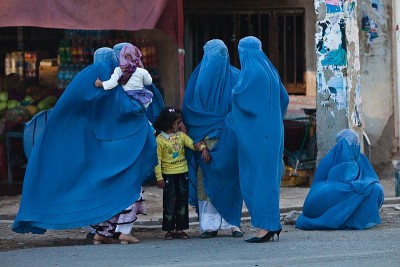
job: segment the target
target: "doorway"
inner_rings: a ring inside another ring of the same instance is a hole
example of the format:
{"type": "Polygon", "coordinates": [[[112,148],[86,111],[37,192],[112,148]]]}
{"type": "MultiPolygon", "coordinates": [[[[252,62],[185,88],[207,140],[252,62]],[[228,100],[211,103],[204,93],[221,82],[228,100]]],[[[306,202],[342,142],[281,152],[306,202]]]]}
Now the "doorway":
{"type": "Polygon", "coordinates": [[[188,81],[190,75],[201,59],[203,55],[203,46],[208,40],[215,39],[220,39],[225,42],[228,48],[232,65],[240,68],[237,46],[240,39],[246,36],[252,35],[260,39],[263,45],[263,50],[277,69],[280,75],[281,79],[289,94],[305,95],[306,89],[304,76],[305,70],[305,33],[304,29],[305,25],[304,20],[305,18],[303,9],[286,9],[284,10],[242,11],[220,12],[209,12],[193,11],[185,13],[185,47],[186,51],[185,62],[185,80],[188,81]]]}

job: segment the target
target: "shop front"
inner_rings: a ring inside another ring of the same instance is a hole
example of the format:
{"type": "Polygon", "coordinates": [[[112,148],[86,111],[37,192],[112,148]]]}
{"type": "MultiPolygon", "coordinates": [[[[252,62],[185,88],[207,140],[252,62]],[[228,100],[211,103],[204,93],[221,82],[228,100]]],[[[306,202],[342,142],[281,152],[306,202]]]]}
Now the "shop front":
{"type": "Polygon", "coordinates": [[[24,124],[38,112],[52,108],[76,74],[92,62],[94,51],[101,47],[112,47],[119,42],[130,42],[141,49],[143,56],[142,61],[153,77],[153,81],[168,104],[179,105],[183,94],[183,82],[179,81],[183,74],[183,61],[177,51],[182,45],[181,27],[177,27],[182,23],[182,5],[180,0],[136,1],[123,1],[118,4],[108,1],[28,1],[22,0],[12,1],[4,0],[0,5],[0,69],[0,183],[22,183],[26,160],[22,147],[22,133],[24,124]]]}

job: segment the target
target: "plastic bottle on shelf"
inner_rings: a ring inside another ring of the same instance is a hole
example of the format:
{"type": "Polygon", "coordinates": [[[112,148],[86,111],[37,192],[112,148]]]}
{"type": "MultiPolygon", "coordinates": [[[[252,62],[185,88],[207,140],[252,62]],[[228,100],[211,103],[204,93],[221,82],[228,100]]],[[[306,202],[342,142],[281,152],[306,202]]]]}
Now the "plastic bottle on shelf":
{"type": "Polygon", "coordinates": [[[61,64],[58,69],[57,76],[57,84],[58,89],[63,89],[65,88],[64,77],[64,66],[65,65],[61,64]]]}
{"type": "Polygon", "coordinates": [[[24,76],[24,57],[23,52],[17,52],[17,61],[16,59],[17,65],[17,73],[19,76],[19,77],[23,78],[24,76]]]}
{"type": "Polygon", "coordinates": [[[77,64],[73,66],[71,81],[75,78],[78,73],[79,73],[83,66],[82,64],[77,64]]]}
{"type": "Polygon", "coordinates": [[[154,44],[154,42],[149,42],[148,51],[149,57],[148,55],[149,61],[149,66],[151,67],[155,67],[156,63],[156,48],[154,44]]]}
{"type": "Polygon", "coordinates": [[[70,63],[75,64],[77,63],[77,49],[76,40],[74,39],[73,38],[70,49],[71,50],[71,54],[72,62],[68,62],[70,63]]]}
{"type": "Polygon", "coordinates": [[[71,48],[71,44],[70,40],[66,40],[65,43],[65,64],[68,64],[72,62],[71,48]]]}
{"type": "Polygon", "coordinates": [[[64,87],[65,89],[69,84],[71,79],[70,72],[70,64],[66,64],[64,67],[63,75],[64,87]]]}
{"type": "Polygon", "coordinates": [[[11,54],[9,53],[7,53],[5,59],[5,74],[6,76],[12,73],[11,70],[11,63],[12,65],[11,58],[11,54]]]}
{"type": "Polygon", "coordinates": [[[24,58],[25,62],[25,77],[28,78],[29,78],[31,74],[30,75],[31,67],[31,61],[32,61],[31,57],[31,53],[29,52],[25,52],[24,58]]]}
{"type": "Polygon", "coordinates": [[[77,63],[80,64],[84,64],[84,51],[83,44],[82,40],[79,40],[77,43],[77,63]]]}
{"type": "Polygon", "coordinates": [[[142,39],[140,42],[140,49],[142,53],[142,61],[145,67],[147,67],[148,59],[148,52],[147,43],[147,39],[142,39]]]}
{"type": "Polygon", "coordinates": [[[60,63],[64,64],[65,62],[65,42],[63,38],[62,40],[60,40],[58,52],[59,57],[60,61],[60,63]]]}
{"type": "Polygon", "coordinates": [[[17,73],[17,71],[16,64],[17,66],[16,54],[15,52],[12,52],[11,55],[10,73],[17,73]]]}
{"type": "Polygon", "coordinates": [[[84,46],[84,64],[87,65],[91,64],[93,60],[92,54],[91,52],[93,44],[91,40],[86,40],[84,46]]]}

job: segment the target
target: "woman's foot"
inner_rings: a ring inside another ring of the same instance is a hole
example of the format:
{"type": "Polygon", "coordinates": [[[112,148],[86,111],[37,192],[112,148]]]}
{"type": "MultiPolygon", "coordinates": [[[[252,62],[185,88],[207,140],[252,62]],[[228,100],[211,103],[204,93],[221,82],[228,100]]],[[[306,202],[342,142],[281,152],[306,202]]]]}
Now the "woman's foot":
{"type": "Polygon", "coordinates": [[[239,227],[233,227],[231,228],[232,232],[232,237],[243,237],[243,233],[239,227]]]}
{"type": "Polygon", "coordinates": [[[122,233],[120,234],[118,239],[119,239],[121,244],[130,244],[139,243],[139,240],[135,237],[129,234],[124,234],[122,233]]]}
{"type": "Polygon", "coordinates": [[[219,231],[212,231],[206,230],[208,231],[204,231],[200,236],[200,238],[212,238],[217,236],[218,232],[219,231]]]}
{"type": "Polygon", "coordinates": [[[170,240],[175,239],[175,233],[171,231],[168,231],[165,235],[165,237],[163,237],[167,240],[170,240]]]}
{"type": "Polygon", "coordinates": [[[96,244],[111,244],[115,243],[115,240],[111,237],[103,236],[96,233],[93,238],[93,243],[96,244]]]}
{"type": "Polygon", "coordinates": [[[269,231],[264,229],[259,229],[259,230],[256,237],[259,238],[261,238],[265,236],[269,231]]]}
{"type": "Polygon", "coordinates": [[[277,231],[269,231],[264,229],[260,229],[260,230],[257,234],[257,236],[249,239],[245,240],[246,242],[255,243],[261,243],[266,242],[270,240],[273,241],[274,239],[275,234],[277,235],[277,239],[279,242],[279,237],[281,230],[281,229],[277,231]]]}
{"type": "Polygon", "coordinates": [[[178,239],[187,239],[190,237],[183,231],[176,231],[175,233],[175,237],[178,239]]]}

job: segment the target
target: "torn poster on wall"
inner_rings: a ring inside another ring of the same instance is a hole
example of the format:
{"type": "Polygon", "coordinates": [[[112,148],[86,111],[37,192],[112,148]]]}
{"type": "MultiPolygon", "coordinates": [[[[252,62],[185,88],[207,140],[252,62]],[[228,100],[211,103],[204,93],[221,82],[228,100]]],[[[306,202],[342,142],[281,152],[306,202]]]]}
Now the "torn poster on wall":
{"type": "MultiPolygon", "coordinates": [[[[333,71],[333,75],[326,81],[323,70],[318,70],[318,86],[317,91],[321,97],[321,105],[330,108],[334,108],[338,110],[347,109],[347,101],[348,95],[346,81],[341,71],[333,71]]],[[[331,113],[334,118],[333,109],[331,109],[331,113]]]]}
{"type": "Polygon", "coordinates": [[[326,11],[326,16],[328,17],[342,12],[347,13],[349,17],[354,11],[356,6],[356,0],[315,0],[314,3],[315,9],[318,15],[318,12],[319,8],[322,3],[325,3],[326,11]]]}
{"type": "Polygon", "coordinates": [[[343,12],[343,0],[327,0],[325,1],[326,5],[326,12],[329,13],[336,13],[343,12]]]}
{"type": "Polygon", "coordinates": [[[343,1],[339,0],[326,0],[326,5],[327,15],[325,20],[318,22],[319,30],[316,35],[317,46],[316,47],[320,63],[317,69],[318,86],[317,90],[321,97],[321,105],[327,107],[333,117],[335,117],[334,112],[335,109],[340,110],[347,108],[347,90],[346,81],[343,75],[342,70],[347,67],[347,48],[346,39],[345,22],[343,17],[344,13],[343,1]]]}
{"type": "Polygon", "coordinates": [[[336,104],[337,109],[339,110],[347,108],[347,97],[346,82],[343,76],[342,72],[337,72],[328,80],[327,85],[330,93],[330,97],[336,104]]]}
{"type": "Polygon", "coordinates": [[[339,19],[338,15],[323,22],[319,22],[317,26],[321,27],[320,35],[317,42],[317,52],[324,58],[321,58],[321,63],[323,67],[333,67],[336,69],[346,66],[347,62],[347,51],[346,42],[345,23],[343,19],[339,19]]]}
{"type": "Polygon", "coordinates": [[[366,2],[364,0],[362,3],[362,7],[361,30],[367,32],[368,38],[368,43],[370,43],[379,36],[378,31],[379,28],[377,23],[376,22],[373,18],[373,17],[377,18],[381,18],[380,11],[380,0],[371,0],[371,8],[367,8],[366,2]],[[369,14],[369,10],[373,10],[373,14],[369,14]]]}

